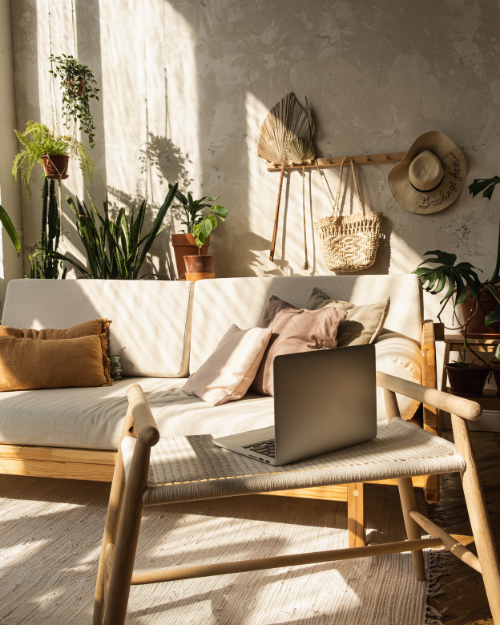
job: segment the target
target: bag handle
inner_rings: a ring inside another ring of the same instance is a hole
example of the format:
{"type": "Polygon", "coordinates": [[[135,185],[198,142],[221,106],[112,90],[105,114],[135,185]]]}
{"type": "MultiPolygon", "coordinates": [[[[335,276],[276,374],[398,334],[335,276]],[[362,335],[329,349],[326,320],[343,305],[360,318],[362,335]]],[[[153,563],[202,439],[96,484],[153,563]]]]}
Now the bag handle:
{"type": "Polygon", "coordinates": [[[342,208],[340,200],[344,165],[346,161],[350,162],[352,171],[353,178],[353,182],[358,202],[363,213],[365,212],[361,199],[360,194],[359,186],[355,170],[353,161],[349,156],[345,156],[342,161],[340,169],[339,182],[337,189],[335,203],[333,207],[333,211],[335,216],[341,216],[342,212],[342,208]]]}

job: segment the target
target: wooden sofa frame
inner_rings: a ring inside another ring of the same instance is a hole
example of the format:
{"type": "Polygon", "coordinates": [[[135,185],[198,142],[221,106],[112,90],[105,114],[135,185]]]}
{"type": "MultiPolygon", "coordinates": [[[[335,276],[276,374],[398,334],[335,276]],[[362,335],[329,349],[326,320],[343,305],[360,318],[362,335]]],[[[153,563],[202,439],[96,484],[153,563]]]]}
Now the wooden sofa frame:
{"type": "MultiPolygon", "coordinates": [[[[0,444],[0,474],[94,481],[112,482],[117,452],[96,450],[27,446],[0,444]]],[[[360,547],[365,545],[364,517],[364,483],[266,493],[275,496],[299,497],[347,502],[348,506],[349,547],[360,547]]],[[[421,347],[422,361],[422,385],[437,389],[434,324],[431,320],[423,323],[421,347]]],[[[425,497],[427,501],[435,502],[439,501],[439,475],[413,477],[413,486],[425,488],[425,497]]],[[[426,430],[435,434],[439,433],[438,412],[434,407],[423,405],[423,425],[426,430]]],[[[397,479],[372,482],[378,484],[397,485],[397,479]]]]}

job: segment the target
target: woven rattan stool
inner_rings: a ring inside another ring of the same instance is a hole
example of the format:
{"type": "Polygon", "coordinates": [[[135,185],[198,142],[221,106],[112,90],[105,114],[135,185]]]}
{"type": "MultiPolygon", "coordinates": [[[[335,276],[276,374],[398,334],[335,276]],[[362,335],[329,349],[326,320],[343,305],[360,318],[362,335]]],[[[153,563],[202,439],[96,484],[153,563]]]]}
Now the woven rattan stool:
{"type": "Polygon", "coordinates": [[[479,479],[471,449],[466,420],[478,419],[482,411],[477,403],[378,372],[377,384],[383,387],[390,421],[379,423],[377,437],[372,441],[281,467],[272,467],[216,447],[211,436],[195,436],[160,439],[155,422],[140,386],[135,383],[128,388],[129,408],[125,422],[110,495],[98,572],[93,625],[121,625],[125,623],[130,585],[153,583],[356,558],[411,551],[417,577],[421,582],[426,580],[422,549],[443,546],[482,574],[494,621],[500,625],[500,569],[479,479]],[[397,477],[408,540],[365,547],[273,557],[235,562],[156,571],[133,575],[133,569],[140,528],[143,506],[339,484],[346,484],[397,477]],[[466,501],[478,553],[478,558],[440,528],[417,511],[411,476],[461,472],[466,501]],[[451,413],[455,440],[453,444],[401,420],[396,398],[396,392],[451,413]],[[421,539],[421,527],[432,537],[421,539]]]}

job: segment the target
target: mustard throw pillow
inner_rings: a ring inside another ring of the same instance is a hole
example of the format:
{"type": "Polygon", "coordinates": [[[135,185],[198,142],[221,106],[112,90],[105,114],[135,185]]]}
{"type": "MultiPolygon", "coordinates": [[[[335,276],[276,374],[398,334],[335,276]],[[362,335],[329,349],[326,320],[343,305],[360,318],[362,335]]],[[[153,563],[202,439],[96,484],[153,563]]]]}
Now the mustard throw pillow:
{"type": "Polygon", "coordinates": [[[106,319],[98,319],[82,323],[67,329],[20,329],[0,325],[0,391],[112,385],[109,354],[109,331],[110,321],[106,319]],[[90,339],[81,341],[76,339],[90,339]],[[63,344],[70,341],[68,345],[63,344]]]}

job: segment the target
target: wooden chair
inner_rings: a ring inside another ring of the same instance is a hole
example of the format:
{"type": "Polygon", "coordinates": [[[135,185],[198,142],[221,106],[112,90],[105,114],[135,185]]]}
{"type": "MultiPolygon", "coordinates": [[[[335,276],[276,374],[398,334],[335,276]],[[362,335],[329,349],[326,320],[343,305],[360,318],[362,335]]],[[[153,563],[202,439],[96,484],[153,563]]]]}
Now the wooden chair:
{"type": "Polygon", "coordinates": [[[454,555],[482,574],[494,622],[500,625],[500,568],[479,478],[472,451],[466,421],[478,419],[482,410],[477,403],[378,372],[377,383],[384,391],[389,421],[379,424],[377,438],[373,441],[290,465],[284,471],[217,448],[209,435],[161,440],[153,417],[140,386],[133,384],[128,389],[129,406],[114,474],[105,526],[96,585],[93,625],[121,625],[125,623],[130,586],[135,585],[374,556],[411,551],[418,581],[426,579],[422,549],[444,546],[454,555]],[[134,574],[133,569],[141,522],[143,506],[309,487],[361,482],[397,477],[408,540],[379,545],[164,570],[134,574]],[[478,553],[477,557],[434,523],[418,512],[411,479],[412,475],[430,475],[450,472],[461,472],[466,502],[478,553]],[[451,413],[455,445],[400,419],[396,393],[408,396],[435,408],[451,413]],[[422,540],[421,528],[432,537],[422,540]]]}

